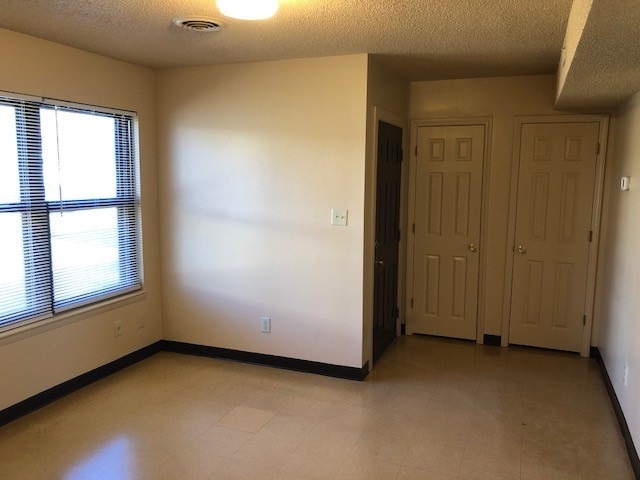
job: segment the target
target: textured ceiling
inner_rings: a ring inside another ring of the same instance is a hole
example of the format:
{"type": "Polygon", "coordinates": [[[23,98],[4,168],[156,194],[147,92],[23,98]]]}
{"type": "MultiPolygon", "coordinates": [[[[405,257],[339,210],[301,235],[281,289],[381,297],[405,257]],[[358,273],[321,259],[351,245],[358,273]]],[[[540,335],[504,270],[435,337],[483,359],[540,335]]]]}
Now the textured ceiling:
{"type": "Polygon", "coordinates": [[[591,7],[563,86],[557,100],[557,106],[561,108],[596,108],[617,106],[627,98],[640,90],[640,2],[636,0],[594,0],[591,7]]]}
{"type": "Polygon", "coordinates": [[[373,53],[408,80],[418,80],[528,74],[552,73],[556,71],[572,0],[281,0],[280,10],[274,18],[259,23],[227,19],[221,16],[212,0],[0,0],[0,27],[47,39],[134,63],[158,68],[179,66],[245,62],[358,53],[373,53]],[[204,15],[224,19],[225,29],[215,33],[194,33],[173,26],[171,21],[175,16],[204,15]]]}

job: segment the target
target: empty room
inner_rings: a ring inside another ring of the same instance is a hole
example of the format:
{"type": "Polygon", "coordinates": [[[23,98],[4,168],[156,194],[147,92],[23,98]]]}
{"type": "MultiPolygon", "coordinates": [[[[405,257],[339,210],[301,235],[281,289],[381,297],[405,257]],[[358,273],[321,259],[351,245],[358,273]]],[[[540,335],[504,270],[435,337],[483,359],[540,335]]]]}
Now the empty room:
{"type": "Polygon", "coordinates": [[[0,360],[0,478],[62,480],[210,479],[311,480],[640,480],[640,258],[635,249],[640,243],[640,4],[635,0],[347,0],[17,1],[0,1],[0,360]]]}

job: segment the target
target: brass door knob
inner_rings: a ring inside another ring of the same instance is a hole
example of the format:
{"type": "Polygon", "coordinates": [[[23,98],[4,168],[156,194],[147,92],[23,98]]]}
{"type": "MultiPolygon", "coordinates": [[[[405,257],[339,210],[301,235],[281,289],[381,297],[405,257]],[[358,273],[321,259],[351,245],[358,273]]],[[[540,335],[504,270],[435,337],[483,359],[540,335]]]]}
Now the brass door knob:
{"type": "Polygon", "coordinates": [[[469,252],[475,253],[477,251],[477,247],[474,243],[470,243],[468,247],[469,252]]]}
{"type": "Polygon", "coordinates": [[[516,249],[518,253],[523,255],[526,254],[526,247],[523,245],[518,245],[516,249]]]}

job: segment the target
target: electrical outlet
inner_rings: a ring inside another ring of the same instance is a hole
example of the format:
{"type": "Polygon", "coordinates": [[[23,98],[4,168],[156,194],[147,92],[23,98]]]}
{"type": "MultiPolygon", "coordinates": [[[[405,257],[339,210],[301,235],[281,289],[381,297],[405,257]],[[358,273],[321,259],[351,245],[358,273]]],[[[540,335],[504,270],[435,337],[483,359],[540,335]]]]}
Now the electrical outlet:
{"type": "Polygon", "coordinates": [[[623,378],[624,386],[627,387],[629,378],[628,379],[629,370],[628,365],[625,364],[624,369],[624,373],[623,378]]]}
{"type": "Polygon", "coordinates": [[[343,226],[347,226],[348,218],[348,209],[331,209],[331,225],[343,226]]]}
{"type": "Polygon", "coordinates": [[[271,333],[271,319],[268,317],[261,317],[261,329],[262,333],[271,333]]]}
{"type": "Polygon", "coordinates": [[[136,324],[138,329],[140,329],[144,327],[145,325],[145,318],[143,313],[138,313],[136,316],[136,324]]]}
{"type": "Polygon", "coordinates": [[[122,321],[120,320],[116,320],[114,323],[114,334],[116,337],[122,335],[123,331],[122,321]]]}

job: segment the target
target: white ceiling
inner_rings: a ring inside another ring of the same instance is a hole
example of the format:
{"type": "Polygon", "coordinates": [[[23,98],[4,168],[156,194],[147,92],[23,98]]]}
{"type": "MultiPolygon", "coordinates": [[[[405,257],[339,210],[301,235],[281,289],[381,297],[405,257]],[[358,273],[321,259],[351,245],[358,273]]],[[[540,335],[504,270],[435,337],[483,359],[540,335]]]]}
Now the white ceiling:
{"type": "Polygon", "coordinates": [[[134,63],[158,68],[197,65],[245,62],[358,53],[373,53],[408,80],[418,80],[551,73],[556,71],[572,0],[282,0],[279,13],[269,21],[253,22],[225,19],[219,13],[213,0],[0,0],[0,27],[32,35],[134,63]],[[227,25],[217,33],[195,33],[173,26],[171,21],[175,16],[204,15],[223,19],[227,25]]]}

